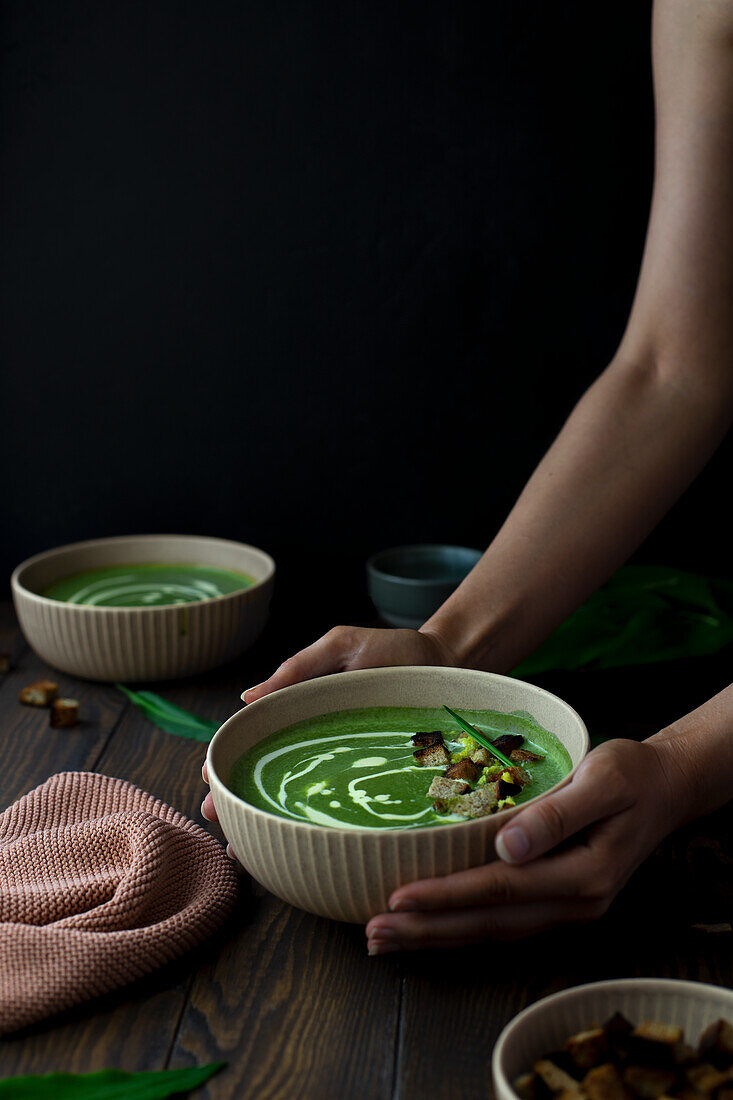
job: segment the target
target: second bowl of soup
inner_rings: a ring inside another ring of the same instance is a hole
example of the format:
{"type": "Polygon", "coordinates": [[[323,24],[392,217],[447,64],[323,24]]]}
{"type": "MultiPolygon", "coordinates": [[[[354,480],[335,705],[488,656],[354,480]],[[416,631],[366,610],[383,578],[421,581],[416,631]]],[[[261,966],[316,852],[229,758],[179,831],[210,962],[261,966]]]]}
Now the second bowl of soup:
{"type": "Polygon", "coordinates": [[[39,554],[17,566],[10,581],[20,626],[32,649],[53,668],[87,679],[143,681],[167,679],[200,672],[237,657],[257,639],[266,622],[276,569],[270,555],[250,545],[222,539],[180,535],[145,535],[103,539],[71,544],[39,554]]]}
{"type": "Polygon", "coordinates": [[[494,858],[493,840],[500,826],[530,798],[539,797],[567,781],[588,750],[586,725],[569,705],[539,687],[508,677],[466,669],[406,667],[349,672],[323,677],[276,692],[239,711],[222,726],[211,743],[208,756],[212,795],[227,840],[250,873],[271,891],[292,904],[323,916],[360,923],[386,909],[391,891],[407,882],[466,869],[494,858]],[[442,706],[458,711],[506,760],[502,762],[465,734],[442,706]]]}

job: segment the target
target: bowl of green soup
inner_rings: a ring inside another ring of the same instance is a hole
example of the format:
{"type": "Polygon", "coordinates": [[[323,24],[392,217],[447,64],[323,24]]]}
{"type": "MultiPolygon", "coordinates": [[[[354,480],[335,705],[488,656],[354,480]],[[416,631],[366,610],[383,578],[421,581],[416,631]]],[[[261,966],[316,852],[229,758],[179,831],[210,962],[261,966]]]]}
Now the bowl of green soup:
{"type": "Polygon", "coordinates": [[[258,637],[266,623],[276,568],[270,555],[250,545],[223,539],[180,535],[143,535],[86,541],[54,549],[25,560],[12,574],[11,585],[19,624],[31,648],[48,664],[64,672],[87,679],[105,681],[144,681],[169,679],[201,672],[240,656],[258,637]]]}
{"type": "Polygon", "coordinates": [[[215,807],[227,839],[246,869],[270,891],[299,908],[334,919],[360,923],[385,910],[392,890],[410,881],[463,870],[495,858],[493,843],[499,828],[531,798],[540,797],[567,782],[589,749],[588,733],[582,719],[567,703],[541,688],[513,678],[475,670],[419,666],[361,670],[322,677],[272,693],[236,713],[218,730],[208,750],[208,770],[215,807]],[[443,707],[457,711],[473,728],[477,738],[469,737],[443,707]]]}

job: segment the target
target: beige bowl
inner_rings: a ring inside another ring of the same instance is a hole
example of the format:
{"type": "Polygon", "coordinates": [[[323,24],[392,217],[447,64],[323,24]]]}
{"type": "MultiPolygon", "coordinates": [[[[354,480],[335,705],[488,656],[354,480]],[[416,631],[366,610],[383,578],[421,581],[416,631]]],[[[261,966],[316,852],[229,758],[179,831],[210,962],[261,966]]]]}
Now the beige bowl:
{"type": "Polygon", "coordinates": [[[528,1007],[511,1020],[499,1036],[492,1055],[492,1074],[497,1100],[519,1100],[510,1083],[520,1074],[530,1071],[535,1061],[549,1051],[561,1049],[569,1036],[591,1026],[595,1022],[603,1023],[618,1010],[634,1024],[649,1020],[683,1027],[688,1042],[696,1043],[702,1030],[721,1016],[733,1021],[733,992],[721,987],[686,981],[647,978],[605,981],[578,986],[547,997],[528,1007]]]}
{"type": "Polygon", "coordinates": [[[555,733],[570,754],[574,770],[586,754],[589,742],[585,724],[570,706],[543,689],[515,679],[474,670],[408,666],[341,673],[312,680],[273,693],[237,712],[218,730],[208,750],[208,769],[215,807],[228,841],[248,871],[271,892],[298,907],[329,918],[361,923],[385,909],[390,895],[398,886],[421,878],[452,873],[494,859],[493,838],[512,811],[474,821],[419,829],[382,830],[329,828],[279,817],[252,806],[233,794],[225,784],[232,766],[242,753],[268,734],[299,720],[347,709],[386,706],[430,707],[445,704],[458,709],[527,710],[546,728],[555,733]]]}
{"type": "Polygon", "coordinates": [[[204,671],[239,656],[256,640],[266,623],[276,567],[269,554],[246,544],[221,539],[181,535],[143,535],[87,541],[54,549],[25,560],[12,574],[11,583],[15,607],[22,631],[32,649],[48,664],[64,672],[90,680],[113,681],[143,681],[169,679],[204,671]],[[125,608],[76,605],[46,598],[38,593],[61,578],[91,569],[146,562],[202,565],[245,572],[257,582],[249,588],[226,595],[182,605],[125,608]]]}

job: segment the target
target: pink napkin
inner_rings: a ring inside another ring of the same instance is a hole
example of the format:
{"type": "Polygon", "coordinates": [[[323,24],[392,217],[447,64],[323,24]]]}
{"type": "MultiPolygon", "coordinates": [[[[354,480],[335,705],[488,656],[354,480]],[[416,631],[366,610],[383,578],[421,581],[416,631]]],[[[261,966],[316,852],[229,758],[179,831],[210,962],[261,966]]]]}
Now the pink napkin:
{"type": "Polygon", "coordinates": [[[236,871],[218,842],[194,822],[128,782],[94,773],[68,772],[53,776],[0,814],[0,1036],[131,982],[174,959],[209,937],[231,913],[236,897],[236,871]]]}

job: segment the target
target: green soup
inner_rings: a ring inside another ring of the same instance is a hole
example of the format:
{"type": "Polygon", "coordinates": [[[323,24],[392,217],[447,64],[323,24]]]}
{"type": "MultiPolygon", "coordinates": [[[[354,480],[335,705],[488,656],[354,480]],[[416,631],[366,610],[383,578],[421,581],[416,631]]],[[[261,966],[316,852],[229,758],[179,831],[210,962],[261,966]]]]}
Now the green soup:
{"type": "Polygon", "coordinates": [[[155,564],[144,563],[96,569],[72,575],[54,583],[41,593],[44,597],[80,605],[115,607],[137,607],[184,604],[217,597],[248,588],[255,583],[253,578],[243,573],[195,565],[155,564]]]}
{"type": "MultiPolygon", "coordinates": [[[[467,820],[456,815],[436,813],[426,792],[431,782],[444,768],[418,766],[414,759],[411,738],[415,732],[441,730],[449,748],[457,750],[461,747],[454,739],[461,733],[440,708],[401,708],[352,709],[302,721],[269,735],[239,758],[232,767],[228,784],[232,791],[251,805],[283,817],[331,827],[392,829],[421,827],[467,820]]],[[[506,733],[522,734],[526,748],[544,755],[544,760],[522,765],[531,774],[531,782],[515,799],[521,803],[552,787],[572,769],[570,756],[554,734],[542,728],[527,712],[504,713],[487,710],[461,712],[464,717],[490,738],[506,733]]]]}

